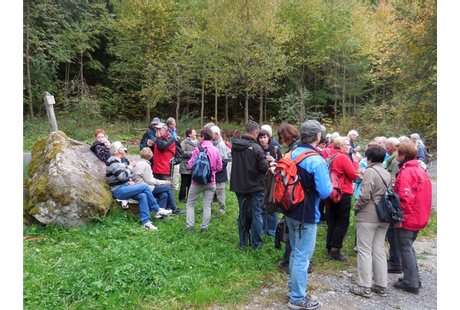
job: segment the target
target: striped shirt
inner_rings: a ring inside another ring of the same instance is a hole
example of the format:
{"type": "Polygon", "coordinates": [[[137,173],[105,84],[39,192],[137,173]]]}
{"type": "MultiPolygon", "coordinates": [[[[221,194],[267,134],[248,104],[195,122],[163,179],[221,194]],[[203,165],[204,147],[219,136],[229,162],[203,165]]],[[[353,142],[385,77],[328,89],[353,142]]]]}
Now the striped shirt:
{"type": "Polygon", "coordinates": [[[130,181],[130,177],[133,168],[130,164],[127,168],[125,164],[124,164],[118,159],[112,156],[106,161],[106,181],[110,187],[110,189],[112,192],[122,185],[128,184],[130,181]]]}

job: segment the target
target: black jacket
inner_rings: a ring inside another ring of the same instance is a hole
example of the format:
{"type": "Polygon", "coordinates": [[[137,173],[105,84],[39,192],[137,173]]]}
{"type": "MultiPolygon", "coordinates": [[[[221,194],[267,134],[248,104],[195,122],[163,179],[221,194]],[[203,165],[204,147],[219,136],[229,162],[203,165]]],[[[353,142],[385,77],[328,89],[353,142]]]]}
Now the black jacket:
{"type": "Polygon", "coordinates": [[[232,162],[230,186],[231,191],[243,193],[250,193],[264,190],[264,176],[269,168],[268,162],[265,158],[264,152],[262,148],[251,136],[244,135],[239,139],[234,139],[232,145],[232,162]]]}

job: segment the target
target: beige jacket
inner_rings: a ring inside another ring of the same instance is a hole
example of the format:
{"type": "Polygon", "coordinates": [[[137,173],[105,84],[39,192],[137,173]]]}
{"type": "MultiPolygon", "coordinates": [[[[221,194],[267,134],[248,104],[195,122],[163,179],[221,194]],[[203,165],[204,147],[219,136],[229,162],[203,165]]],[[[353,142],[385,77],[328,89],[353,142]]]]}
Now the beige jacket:
{"type": "Polygon", "coordinates": [[[154,178],[153,175],[151,166],[150,162],[146,160],[141,158],[133,169],[132,171],[133,181],[137,184],[141,184],[145,183],[145,184],[149,185],[151,191],[153,191],[156,184],[157,185],[164,185],[165,181],[162,181],[154,178]]]}
{"type": "Polygon", "coordinates": [[[364,172],[360,194],[353,207],[355,212],[355,217],[357,222],[365,222],[376,223],[381,222],[377,215],[374,203],[371,197],[371,193],[377,205],[381,200],[383,195],[387,189],[379,175],[375,170],[377,170],[385,181],[387,185],[390,185],[391,179],[390,173],[383,168],[380,163],[371,163],[364,172]]]}

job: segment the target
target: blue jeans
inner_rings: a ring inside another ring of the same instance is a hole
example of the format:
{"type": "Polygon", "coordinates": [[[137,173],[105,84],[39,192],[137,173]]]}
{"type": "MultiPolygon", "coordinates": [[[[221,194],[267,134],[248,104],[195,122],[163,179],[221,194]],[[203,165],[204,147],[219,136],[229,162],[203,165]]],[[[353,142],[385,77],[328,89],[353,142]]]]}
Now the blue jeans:
{"type": "Polygon", "coordinates": [[[301,232],[301,238],[299,238],[299,231],[301,227],[301,221],[296,220],[289,217],[285,216],[289,231],[289,238],[292,249],[289,266],[289,272],[290,276],[289,283],[289,287],[292,289],[290,297],[290,302],[301,302],[306,296],[306,292],[308,276],[308,267],[315,248],[317,224],[304,223],[305,228],[301,232]]]}
{"type": "Polygon", "coordinates": [[[248,238],[249,236],[246,230],[242,224],[242,222],[244,223],[246,219],[244,212],[241,212],[243,205],[250,208],[252,216],[251,233],[251,245],[253,250],[257,249],[261,246],[262,242],[262,234],[261,236],[263,222],[261,212],[262,214],[262,209],[264,197],[264,191],[253,193],[236,193],[240,207],[240,211],[238,224],[239,238],[240,238],[239,245],[240,249],[244,247],[248,246],[248,238]]]}
{"type": "MultiPolygon", "coordinates": [[[[268,217],[268,235],[273,236],[275,236],[277,225],[278,227],[278,212],[274,212],[276,213],[269,214],[268,217]]],[[[266,221],[267,211],[266,209],[262,209],[262,214],[261,214],[263,222],[262,231],[265,236],[266,226],[266,221]]]]}
{"type": "Polygon", "coordinates": [[[171,187],[167,185],[156,185],[153,190],[152,193],[155,198],[156,198],[160,208],[169,209],[170,209],[174,212],[177,209],[171,187]]]}
{"type": "Polygon", "coordinates": [[[150,189],[148,185],[144,184],[129,185],[125,184],[127,185],[122,185],[112,192],[113,196],[117,199],[124,200],[131,198],[139,201],[139,215],[142,225],[150,221],[150,211],[158,212],[159,206],[150,189]]]}

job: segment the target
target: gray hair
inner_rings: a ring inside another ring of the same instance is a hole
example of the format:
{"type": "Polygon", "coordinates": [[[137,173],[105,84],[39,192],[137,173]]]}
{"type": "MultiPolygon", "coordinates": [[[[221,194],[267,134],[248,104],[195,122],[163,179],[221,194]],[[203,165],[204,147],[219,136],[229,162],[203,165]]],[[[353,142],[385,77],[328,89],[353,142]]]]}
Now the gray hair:
{"type": "Polygon", "coordinates": [[[397,149],[397,144],[398,146],[400,142],[398,138],[394,137],[389,137],[385,142],[385,147],[390,147],[393,151],[397,149]]]}
{"type": "Polygon", "coordinates": [[[120,141],[116,141],[114,142],[113,142],[110,148],[110,154],[113,155],[118,153],[120,148],[123,148],[123,146],[121,142],[120,141]]]}
{"type": "Polygon", "coordinates": [[[212,128],[210,127],[215,126],[217,126],[212,122],[210,122],[204,125],[204,127],[212,128]]]}
{"type": "Polygon", "coordinates": [[[348,133],[347,137],[350,137],[350,135],[355,134],[357,136],[359,136],[357,131],[353,129],[354,130],[350,130],[348,133]]]}
{"type": "Polygon", "coordinates": [[[412,134],[411,134],[410,138],[415,138],[416,140],[415,144],[417,147],[420,146],[425,147],[422,140],[421,139],[419,135],[420,134],[414,133],[412,134]]]}
{"type": "Polygon", "coordinates": [[[175,119],[173,117],[169,117],[166,121],[166,125],[168,126],[173,122],[175,122],[175,119]]]}
{"type": "Polygon", "coordinates": [[[213,134],[216,133],[220,136],[221,134],[220,128],[217,126],[215,125],[211,127],[210,128],[213,134]]]}
{"type": "Polygon", "coordinates": [[[335,132],[331,134],[330,139],[330,143],[333,143],[334,139],[335,139],[340,136],[339,132],[335,132]]]}
{"type": "Polygon", "coordinates": [[[398,138],[400,142],[401,143],[405,141],[410,141],[410,140],[407,136],[403,135],[404,136],[401,136],[398,138]]]}
{"type": "Polygon", "coordinates": [[[261,126],[261,130],[265,130],[269,133],[270,137],[274,134],[272,134],[272,129],[270,125],[266,124],[261,126]]]}

